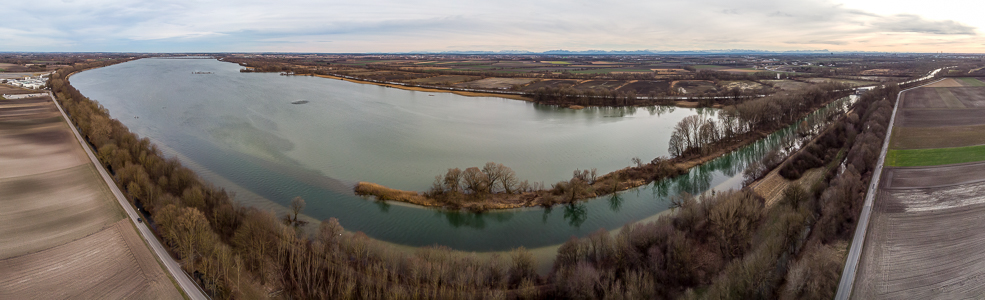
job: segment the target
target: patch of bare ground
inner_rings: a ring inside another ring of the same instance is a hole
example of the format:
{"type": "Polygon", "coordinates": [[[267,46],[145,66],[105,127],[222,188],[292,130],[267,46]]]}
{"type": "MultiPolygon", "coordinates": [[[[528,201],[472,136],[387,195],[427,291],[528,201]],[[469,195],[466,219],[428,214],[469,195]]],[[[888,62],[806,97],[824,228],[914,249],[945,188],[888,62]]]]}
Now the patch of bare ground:
{"type": "Polygon", "coordinates": [[[771,84],[775,87],[786,91],[790,91],[803,89],[811,85],[810,84],[802,82],[786,79],[782,80],[763,80],[771,84]]]}
{"type": "Polygon", "coordinates": [[[455,75],[441,75],[437,76],[420,78],[405,81],[409,83],[424,84],[454,84],[467,81],[473,80],[479,77],[474,76],[455,75]]]}
{"type": "Polygon", "coordinates": [[[138,235],[128,220],[122,220],[87,237],[31,254],[0,260],[0,298],[12,299],[180,299],[181,295],[175,288],[138,235]]]}
{"type": "Polygon", "coordinates": [[[929,110],[911,110],[911,109],[899,111],[897,117],[897,126],[912,127],[932,127],[955,126],[962,126],[985,125],[985,108],[965,108],[967,109],[929,110]]]}
{"type": "Polygon", "coordinates": [[[80,165],[73,168],[27,176],[0,179],[0,204],[3,208],[0,212],[0,259],[38,251],[62,244],[89,235],[125,217],[122,211],[115,203],[109,190],[99,178],[94,167],[90,165],[80,165]]]}
{"type": "Polygon", "coordinates": [[[937,148],[960,147],[980,145],[985,145],[985,125],[977,125],[975,126],[924,127],[894,127],[893,137],[891,140],[891,147],[895,149],[926,149],[937,148]]]}
{"type": "Polygon", "coordinates": [[[486,78],[474,81],[456,84],[457,87],[490,89],[508,89],[514,86],[521,86],[537,80],[533,78],[497,78],[486,78]]]}
{"type": "Polygon", "coordinates": [[[0,299],[122,299],[179,299],[181,295],[126,216],[109,189],[50,99],[20,99],[16,100],[0,100],[0,206],[0,299]]]}
{"type": "Polygon", "coordinates": [[[765,199],[765,203],[766,207],[770,207],[781,199],[785,190],[793,184],[798,184],[807,189],[815,182],[821,179],[824,174],[825,168],[821,167],[808,170],[803,173],[799,179],[795,180],[788,180],[779,175],[779,168],[776,168],[763,178],[751,185],[754,192],[765,199]]]}
{"type": "Polygon", "coordinates": [[[962,87],[958,88],[948,88],[952,95],[966,107],[973,108],[981,108],[985,107],[985,87],[962,87]]]}
{"type": "Polygon", "coordinates": [[[39,91],[33,90],[31,90],[13,86],[4,85],[0,84],[0,94],[6,94],[10,95],[19,94],[27,94],[36,93],[39,91]]]}
{"type": "MultiPolygon", "coordinates": [[[[945,174],[949,171],[930,168],[908,169],[901,174],[899,169],[888,170],[882,184],[891,183],[892,189],[881,189],[875,202],[853,293],[854,299],[967,299],[980,297],[985,291],[985,231],[981,230],[985,225],[985,186],[983,182],[960,184],[973,177],[983,178],[981,173],[947,177],[924,177],[945,174]],[[943,187],[923,188],[930,185],[940,185],[943,187]],[[908,179],[894,179],[901,175],[908,179]]],[[[984,166],[977,163],[976,168],[980,169],[984,166]]]]}
{"type": "Polygon", "coordinates": [[[12,125],[0,123],[0,167],[0,178],[23,176],[49,172],[88,163],[89,161],[80,147],[79,143],[71,136],[70,129],[66,123],[62,122],[52,123],[55,119],[49,117],[48,121],[31,124],[16,124],[12,125]]]}
{"type": "Polygon", "coordinates": [[[893,189],[929,188],[972,183],[985,181],[985,163],[980,162],[972,163],[948,165],[929,167],[891,168],[885,170],[884,174],[887,179],[886,188],[893,189]]]}
{"type": "Polygon", "coordinates": [[[947,104],[943,100],[935,88],[918,88],[905,92],[902,102],[902,108],[906,109],[917,108],[946,108],[947,104]]]}
{"type": "Polygon", "coordinates": [[[960,87],[964,86],[963,84],[952,78],[947,78],[937,82],[929,85],[925,85],[924,87],[929,88],[950,87],[960,87]]]}

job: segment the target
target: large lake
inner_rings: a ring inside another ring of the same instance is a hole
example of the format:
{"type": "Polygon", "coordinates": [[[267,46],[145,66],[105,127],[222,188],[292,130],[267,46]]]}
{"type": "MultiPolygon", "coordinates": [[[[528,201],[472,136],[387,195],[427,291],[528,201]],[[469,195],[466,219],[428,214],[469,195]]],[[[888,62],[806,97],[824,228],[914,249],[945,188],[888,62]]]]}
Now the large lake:
{"type": "Polygon", "coordinates": [[[686,116],[701,114],[714,116],[716,110],[663,107],[567,109],[493,97],[468,97],[447,93],[418,92],[316,77],[283,76],[273,73],[240,73],[239,65],[210,59],[144,59],[73,74],[70,82],[86,96],[99,102],[134,132],[150,139],[211,182],[236,193],[237,201],[265,208],[280,208],[297,195],[307,199],[306,215],[318,220],[336,217],[347,230],[360,231],[376,239],[411,246],[438,244],[469,251],[498,251],[522,246],[532,248],[562,243],[572,236],[584,236],[601,228],[612,230],[632,221],[647,218],[667,210],[667,198],[681,192],[700,193],[712,189],[738,188],[742,169],[793,132],[791,128],[700,167],[683,176],[600,199],[551,209],[535,208],[478,214],[450,212],[379,202],[352,195],[351,188],[356,181],[368,181],[399,189],[426,190],[437,175],[450,168],[480,166],[492,160],[512,168],[519,178],[547,184],[570,178],[573,170],[597,168],[600,174],[626,167],[634,156],[646,160],[667,155],[667,144],[673,126],[686,116]],[[291,104],[303,100],[307,104],[291,104]]]}

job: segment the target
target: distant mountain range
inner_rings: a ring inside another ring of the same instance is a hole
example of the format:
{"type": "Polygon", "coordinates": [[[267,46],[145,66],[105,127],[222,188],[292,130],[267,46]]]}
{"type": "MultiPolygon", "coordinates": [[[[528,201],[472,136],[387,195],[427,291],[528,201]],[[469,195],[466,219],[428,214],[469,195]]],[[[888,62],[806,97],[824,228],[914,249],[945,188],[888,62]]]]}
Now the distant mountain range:
{"type": "MultiPolygon", "coordinates": [[[[826,49],[818,50],[800,50],[778,51],[738,49],[724,49],[722,50],[686,50],[682,51],[668,50],[615,50],[611,51],[601,50],[585,50],[581,51],[561,50],[551,50],[540,52],[521,50],[483,51],[446,51],[436,52],[432,51],[410,52],[402,52],[398,54],[502,54],[506,55],[525,54],[530,54],[535,55],[539,54],[548,55],[627,55],[668,54],[768,54],[772,53],[779,54],[807,54],[834,53],[826,49]]],[[[837,52],[841,54],[847,52],[837,52]]]]}

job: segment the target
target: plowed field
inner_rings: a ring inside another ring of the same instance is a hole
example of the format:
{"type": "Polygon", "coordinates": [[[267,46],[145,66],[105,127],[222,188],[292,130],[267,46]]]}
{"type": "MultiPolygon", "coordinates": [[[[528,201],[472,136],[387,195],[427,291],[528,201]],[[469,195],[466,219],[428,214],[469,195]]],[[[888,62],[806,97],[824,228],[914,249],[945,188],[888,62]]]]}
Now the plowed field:
{"type": "Polygon", "coordinates": [[[0,299],[180,299],[181,295],[137,232],[90,160],[49,98],[0,100],[0,299]]]}

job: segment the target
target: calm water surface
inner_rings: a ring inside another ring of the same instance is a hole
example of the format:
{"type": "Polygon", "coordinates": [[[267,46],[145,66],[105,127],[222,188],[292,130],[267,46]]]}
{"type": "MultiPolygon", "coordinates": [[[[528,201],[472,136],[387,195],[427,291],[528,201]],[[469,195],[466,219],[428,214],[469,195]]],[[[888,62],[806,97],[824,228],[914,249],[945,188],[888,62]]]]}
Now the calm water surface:
{"type": "Polygon", "coordinates": [[[651,158],[667,155],[667,144],[674,125],[686,116],[698,114],[713,116],[716,110],[666,107],[566,109],[492,97],[467,97],[446,93],[417,92],[315,77],[282,76],[269,73],[239,73],[239,65],[206,59],[145,59],[78,73],[70,81],[86,96],[98,101],[134,132],[159,144],[167,154],[176,156],[208,180],[237,193],[237,200],[256,206],[285,205],[296,195],[307,199],[306,214],[316,219],[338,218],[346,230],[361,231],[374,238],[411,246],[439,244],[462,250],[485,251],[558,244],[573,236],[583,236],[600,228],[615,229],[628,222],[646,218],[668,209],[666,198],[684,192],[699,193],[714,187],[721,189],[737,188],[745,165],[781,143],[794,129],[786,129],[750,146],[695,169],[688,174],[634,190],[575,205],[474,214],[456,213],[378,202],[352,195],[351,186],[361,180],[407,190],[425,190],[436,176],[449,168],[479,166],[491,160],[513,168],[520,178],[548,184],[570,178],[573,170],[597,168],[601,175],[630,165],[630,157],[651,158]],[[303,99],[307,104],[290,104],[303,99]]]}

